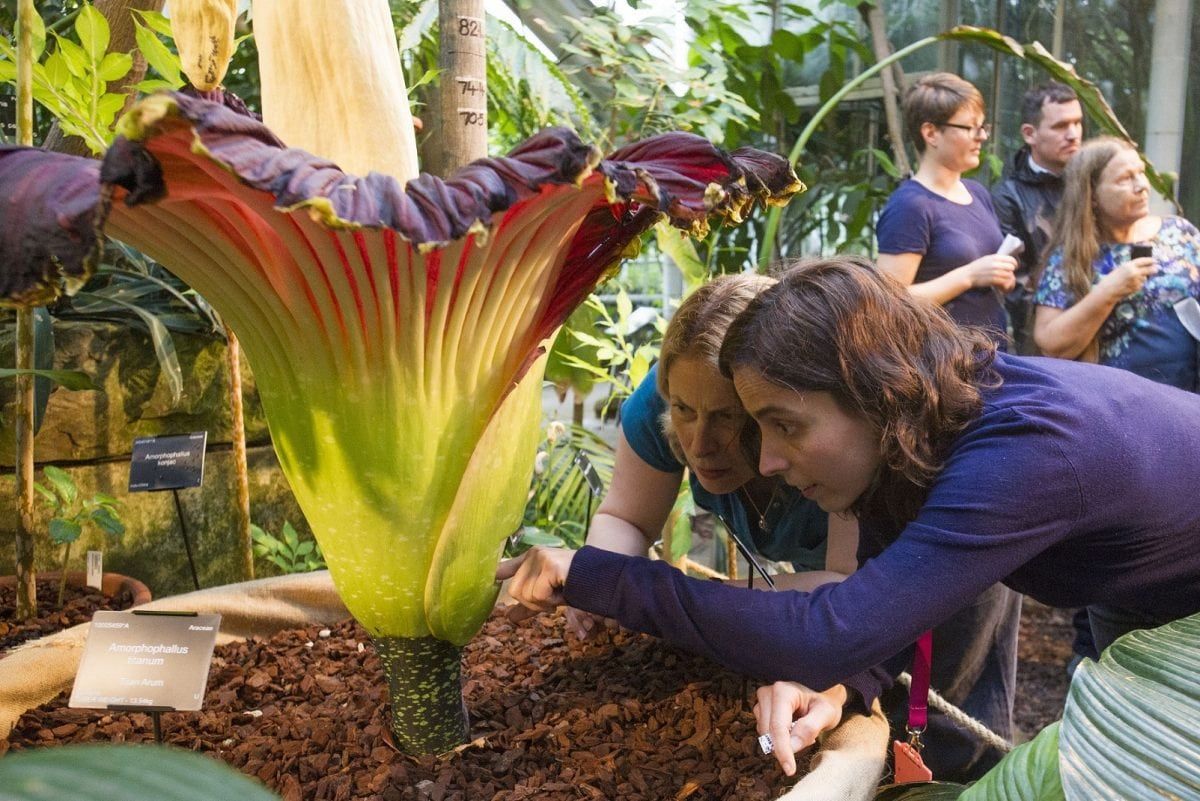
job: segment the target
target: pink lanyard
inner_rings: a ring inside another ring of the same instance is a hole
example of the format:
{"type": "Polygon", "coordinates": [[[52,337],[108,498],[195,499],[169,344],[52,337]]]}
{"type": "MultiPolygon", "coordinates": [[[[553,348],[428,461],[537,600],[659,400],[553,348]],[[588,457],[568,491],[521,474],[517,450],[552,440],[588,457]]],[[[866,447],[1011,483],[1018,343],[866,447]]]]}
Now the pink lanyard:
{"type": "Polygon", "coordinates": [[[906,729],[909,737],[909,744],[919,751],[922,746],[920,738],[927,726],[927,705],[930,683],[932,648],[932,631],[925,631],[916,642],[910,674],[911,680],[909,695],[909,715],[906,729]]]}

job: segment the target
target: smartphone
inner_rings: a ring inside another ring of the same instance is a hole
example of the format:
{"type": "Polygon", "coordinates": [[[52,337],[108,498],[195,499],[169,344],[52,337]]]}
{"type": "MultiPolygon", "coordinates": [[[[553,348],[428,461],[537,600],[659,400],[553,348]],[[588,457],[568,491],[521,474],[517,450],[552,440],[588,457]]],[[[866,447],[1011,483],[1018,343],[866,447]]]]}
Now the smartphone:
{"type": "Polygon", "coordinates": [[[1135,244],[1131,246],[1131,259],[1146,258],[1152,257],[1153,253],[1152,246],[1141,244],[1135,244]]]}

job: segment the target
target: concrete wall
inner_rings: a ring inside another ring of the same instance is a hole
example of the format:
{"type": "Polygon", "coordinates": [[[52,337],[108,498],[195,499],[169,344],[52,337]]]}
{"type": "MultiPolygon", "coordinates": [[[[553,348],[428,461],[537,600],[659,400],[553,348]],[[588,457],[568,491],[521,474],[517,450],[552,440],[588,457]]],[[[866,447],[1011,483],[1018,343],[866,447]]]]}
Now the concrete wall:
{"type": "MultiPolygon", "coordinates": [[[[174,406],[146,335],[123,327],[69,324],[56,327],[56,368],[85,370],[104,390],[71,392],[58,388],[52,393],[43,424],[34,442],[39,467],[50,462],[68,471],[85,494],[104,492],[119,498],[127,533],[121,543],[104,542],[101,534],[90,534],[73,547],[73,565],[81,567],[85,549],[104,549],[106,569],[129,574],[146,582],[157,597],[193,589],[172,493],[127,493],[130,448],[135,437],[208,431],[208,446],[203,487],[178,492],[202,587],[242,580],[233,512],[234,494],[230,440],[227,369],[223,342],[209,338],[174,336],[185,378],[183,398],[174,406]]],[[[243,360],[246,429],[251,445],[248,452],[252,521],[276,533],[286,519],[305,532],[304,520],[276,461],[251,373],[243,360]]],[[[0,574],[13,571],[15,520],[12,403],[13,381],[0,382],[0,574]]],[[[36,503],[39,532],[35,553],[39,568],[56,567],[62,551],[44,533],[49,513],[36,503]]],[[[12,341],[0,341],[0,364],[12,364],[12,341]]],[[[273,575],[275,569],[260,562],[257,575],[273,575]]]]}

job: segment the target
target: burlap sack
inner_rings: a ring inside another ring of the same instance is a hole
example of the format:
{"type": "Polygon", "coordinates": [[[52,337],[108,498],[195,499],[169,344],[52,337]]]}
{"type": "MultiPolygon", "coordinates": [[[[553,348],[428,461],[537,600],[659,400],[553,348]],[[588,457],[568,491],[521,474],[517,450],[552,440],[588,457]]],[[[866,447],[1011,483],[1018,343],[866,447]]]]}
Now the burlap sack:
{"type": "Polygon", "coordinates": [[[870,716],[854,715],[845,718],[840,725],[822,737],[817,755],[812,760],[809,773],[789,791],[780,797],[779,801],[866,801],[873,798],[885,768],[889,741],[889,725],[876,700],[870,716]]]}

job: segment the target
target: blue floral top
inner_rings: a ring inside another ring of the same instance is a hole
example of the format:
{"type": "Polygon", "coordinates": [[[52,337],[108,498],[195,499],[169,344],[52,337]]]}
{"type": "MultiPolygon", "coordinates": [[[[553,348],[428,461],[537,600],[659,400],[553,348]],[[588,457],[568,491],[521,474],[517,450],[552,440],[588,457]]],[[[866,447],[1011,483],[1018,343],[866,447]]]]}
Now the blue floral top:
{"type": "MultiPolygon", "coordinates": [[[[1200,391],[1198,376],[1199,345],[1183,327],[1173,308],[1175,303],[1189,296],[1200,298],[1200,233],[1194,225],[1181,217],[1165,217],[1157,235],[1143,244],[1151,244],[1158,271],[1149,277],[1142,289],[1119,302],[1100,329],[1100,363],[1128,370],[1156,381],[1192,391],[1200,391]]],[[[1051,253],[1034,298],[1034,304],[1064,309],[1078,301],[1065,285],[1061,248],[1051,253]]],[[[1131,258],[1131,243],[1103,244],[1093,266],[1093,285],[1131,258]]]]}

